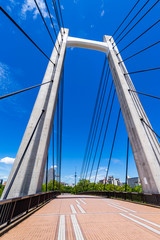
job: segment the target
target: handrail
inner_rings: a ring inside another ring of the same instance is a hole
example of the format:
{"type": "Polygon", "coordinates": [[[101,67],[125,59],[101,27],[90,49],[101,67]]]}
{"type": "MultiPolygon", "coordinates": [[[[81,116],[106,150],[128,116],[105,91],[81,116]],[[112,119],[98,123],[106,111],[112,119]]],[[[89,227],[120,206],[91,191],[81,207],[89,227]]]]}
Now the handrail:
{"type": "Polygon", "coordinates": [[[109,191],[89,191],[85,192],[82,192],[77,194],[84,195],[90,195],[103,196],[109,198],[116,198],[125,200],[129,200],[135,202],[141,202],[153,205],[160,206],[160,194],[143,193],[133,192],[127,192],[109,191]]]}
{"type": "Polygon", "coordinates": [[[60,192],[58,191],[51,191],[49,192],[45,192],[31,195],[15,198],[12,199],[0,200],[0,229],[4,228],[5,227],[18,218],[25,215],[26,214],[31,210],[32,210],[56,197],[56,196],[60,195],[60,192]]]}

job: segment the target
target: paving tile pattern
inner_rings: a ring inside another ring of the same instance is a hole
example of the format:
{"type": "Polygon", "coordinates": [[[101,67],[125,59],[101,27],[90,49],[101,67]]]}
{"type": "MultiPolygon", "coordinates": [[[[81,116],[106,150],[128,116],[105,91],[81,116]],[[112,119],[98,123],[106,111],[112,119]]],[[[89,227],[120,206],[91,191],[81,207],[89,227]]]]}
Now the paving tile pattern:
{"type": "Polygon", "coordinates": [[[154,240],[160,239],[160,209],[118,200],[89,196],[61,195],[40,209],[28,218],[12,229],[1,237],[2,240],[50,240],[102,240],[154,240]],[[61,226],[62,231],[64,230],[65,239],[60,238],[59,234],[60,222],[60,218],[63,214],[65,217],[65,226],[61,226]],[[73,205],[77,213],[73,213],[70,205],[73,205]],[[73,214],[74,216],[74,224],[73,221],[73,214]],[[76,205],[80,205],[80,208],[76,205]],[[70,219],[72,214],[72,220],[70,219]]]}

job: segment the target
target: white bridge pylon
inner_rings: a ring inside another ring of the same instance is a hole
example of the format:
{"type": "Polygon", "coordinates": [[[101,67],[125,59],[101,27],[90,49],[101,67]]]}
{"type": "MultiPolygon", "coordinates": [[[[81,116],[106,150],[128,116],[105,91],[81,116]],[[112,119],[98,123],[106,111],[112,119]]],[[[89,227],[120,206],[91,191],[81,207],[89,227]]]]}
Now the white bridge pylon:
{"type": "Polygon", "coordinates": [[[52,81],[48,84],[41,86],[30,118],[22,140],[15,160],[6,185],[2,195],[2,199],[5,199],[24,196],[41,192],[41,189],[44,175],[45,167],[51,135],[60,83],[64,62],[66,50],[67,47],[72,47],[85,48],[100,51],[106,54],[110,68],[113,80],[121,109],[135,161],[144,193],[151,193],[160,194],[160,145],[153,131],[150,123],[137,94],[128,90],[135,90],[135,88],[119,53],[117,47],[112,48],[113,38],[110,36],[104,36],[103,42],[82,39],[69,37],[69,29],[61,29],[65,30],[65,32],[62,39],[60,32],[57,40],[56,45],[59,50],[59,55],[54,47],[50,60],[56,64],[54,66],[50,61],[44,76],[43,83],[50,81],[52,81]],[[58,43],[58,42],[60,42],[60,48],[58,43]],[[144,124],[145,121],[148,125],[144,124]]]}

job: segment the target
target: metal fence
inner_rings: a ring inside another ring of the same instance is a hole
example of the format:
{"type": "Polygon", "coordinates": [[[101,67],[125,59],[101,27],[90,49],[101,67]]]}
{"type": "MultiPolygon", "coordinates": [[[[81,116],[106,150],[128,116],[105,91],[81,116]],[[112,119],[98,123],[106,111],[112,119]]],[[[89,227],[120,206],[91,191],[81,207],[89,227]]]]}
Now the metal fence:
{"type": "Polygon", "coordinates": [[[115,198],[127,200],[138,202],[140,202],[155,205],[160,206],[160,194],[154,194],[144,193],[130,192],[126,192],[108,191],[90,191],[86,192],[78,193],[79,194],[91,195],[102,196],[109,198],[115,198]]]}
{"type": "Polygon", "coordinates": [[[11,199],[3,200],[0,201],[0,229],[1,229],[7,225],[8,225],[19,217],[22,216],[23,216],[29,212],[31,210],[32,210],[54,198],[60,194],[60,192],[59,191],[55,191],[53,192],[46,192],[32,195],[16,198],[11,199]]]}

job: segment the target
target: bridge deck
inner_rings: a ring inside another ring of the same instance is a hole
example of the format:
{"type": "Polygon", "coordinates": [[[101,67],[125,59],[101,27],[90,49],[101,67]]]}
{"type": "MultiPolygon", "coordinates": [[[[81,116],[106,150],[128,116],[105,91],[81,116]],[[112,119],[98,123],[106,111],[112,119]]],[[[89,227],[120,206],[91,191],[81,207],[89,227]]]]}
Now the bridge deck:
{"type": "Polygon", "coordinates": [[[146,240],[156,240],[160,239],[160,209],[136,204],[112,199],[108,199],[97,197],[87,196],[83,196],[61,195],[39,210],[0,238],[3,240],[41,239],[46,240],[54,239],[63,240],[81,240],[85,239],[90,240],[94,239],[99,240],[130,240],[134,239],[139,240],[145,239],[146,240]]]}

